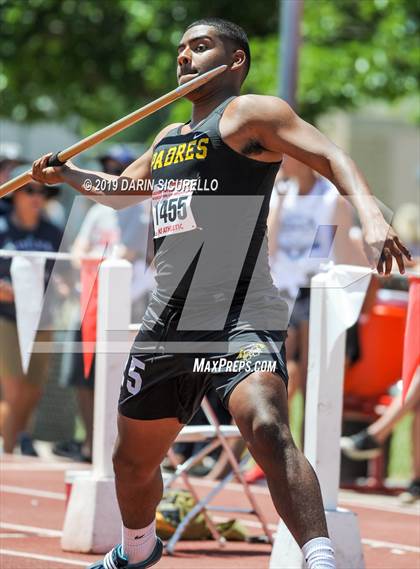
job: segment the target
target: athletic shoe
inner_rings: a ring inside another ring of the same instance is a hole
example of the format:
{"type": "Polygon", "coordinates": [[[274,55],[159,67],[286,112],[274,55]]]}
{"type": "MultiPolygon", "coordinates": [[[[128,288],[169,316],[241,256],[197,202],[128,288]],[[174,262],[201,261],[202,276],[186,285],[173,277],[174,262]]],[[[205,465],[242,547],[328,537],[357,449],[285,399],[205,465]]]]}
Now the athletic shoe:
{"type": "Polygon", "coordinates": [[[382,446],[365,430],[349,437],[341,437],[340,446],[345,456],[353,460],[366,460],[378,457],[382,452],[382,446]]]}
{"type": "Polygon", "coordinates": [[[92,457],[87,455],[83,452],[83,443],[73,440],[67,441],[60,441],[56,443],[53,447],[52,451],[55,455],[71,459],[78,462],[83,462],[92,463],[92,457]]]}
{"type": "Polygon", "coordinates": [[[21,433],[19,436],[19,443],[21,454],[27,456],[37,457],[39,456],[33,445],[33,441],[31,436],[27,433],[21,433]]]}
{"type": "Polygon", "coordinates": [[[402,504],[412,504],[420,500],[420,479],[414,479],[411,483],[407,489],[403,493],[399,495],[399,499],[402,504]]]}
{"type": "Polygon", "coordinates": [[[121,544],[115,547],[107,553],[102,561],[99,561],[89,566],[88,569],[146,569],[156,564],[161,558],[163,551],[163,544],[159,537],[157,540],[154,550],[148,558],[138,563],[128,563],[128,559],[123,553],[121,544]]]}

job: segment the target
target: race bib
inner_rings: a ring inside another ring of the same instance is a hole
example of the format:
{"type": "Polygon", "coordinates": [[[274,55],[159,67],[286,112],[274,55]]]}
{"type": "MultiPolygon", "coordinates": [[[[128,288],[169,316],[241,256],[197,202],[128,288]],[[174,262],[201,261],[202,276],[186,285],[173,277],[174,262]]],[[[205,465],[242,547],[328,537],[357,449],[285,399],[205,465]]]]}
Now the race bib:
{"type": "Polygon", "coordinates": [[[167,235],[180,233],[193,230],[197,227],[191,208],[192,191],[186,191],[176,192],[170,191],[153,192],[152,198],[154,229],[154,238],[162,237],[167,235]]]}

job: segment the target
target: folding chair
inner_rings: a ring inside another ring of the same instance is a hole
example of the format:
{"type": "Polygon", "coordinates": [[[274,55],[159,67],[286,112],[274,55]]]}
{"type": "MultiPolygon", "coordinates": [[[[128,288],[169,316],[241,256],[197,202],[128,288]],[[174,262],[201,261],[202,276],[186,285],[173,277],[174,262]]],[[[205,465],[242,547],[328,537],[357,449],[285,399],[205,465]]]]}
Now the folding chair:
{"type": "Polygon", "coordinates": [[[179,525],[174,534],[167,542],[166,549],[169,554],[173,554],[177,543],[185,529],[193,518],[202,512],[213,538],[219,542],[220,546],[224,545],[226,541],[217,529],[209,513],[211,511],[218,512],[241,513],[251,514],[257,517],[268,542],[273,543],[273,538],[265,517],[243,475],[243,470],[249,459],[249,452],[238,462],[228,442],[242,437],[239,430],[235,425],[220,425],[213,409],[205,396],[202,403],[202,408],[209,422],[209,425],[197,426],[185,426],[178,436],[175,442],[207,442],[206,446],[183,463],[178,465],[172,448],[168,453],[168,457],[175,469],[173,474],[165,477],[164,482],[165,489],[169,488],[180,476],[186,487],[194,497],[196,504],[179,525]],[[219,446],[226,452],[232,471],[216,484],[214,488],[203,498],[199,497],[194,487],[194,479],[189,476],[189,470],[219,446]],[[225,487],[234,478],[238,479],[250,504],[251,508],[240,508],[224,506],[211,506],[210,503],[225,487]]]}

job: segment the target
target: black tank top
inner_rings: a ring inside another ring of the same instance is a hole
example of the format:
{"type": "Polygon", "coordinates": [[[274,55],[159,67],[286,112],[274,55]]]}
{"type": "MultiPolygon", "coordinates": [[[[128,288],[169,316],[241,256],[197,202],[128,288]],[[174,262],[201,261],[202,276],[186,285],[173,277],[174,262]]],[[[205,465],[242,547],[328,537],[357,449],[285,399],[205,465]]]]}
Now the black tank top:
{"type": "Polygon", "coordinates": [[[232,299],[233,304],[242,302],[250,286],[254,292],[276,293],[269,270],[266,228],[270,197],[279,163],[266,163],[243,156],[232,149],[223,142],[219,128],[219,122],[225,108],[234,97],[230,97],[216,108],[190,132],[181,135],[182,126],[171,130],[155,147],[152,160],[154,241],[157,288],[155,296],[166,303],[182,304],[187,297],[201,303],[223,295],[232,299]]]}

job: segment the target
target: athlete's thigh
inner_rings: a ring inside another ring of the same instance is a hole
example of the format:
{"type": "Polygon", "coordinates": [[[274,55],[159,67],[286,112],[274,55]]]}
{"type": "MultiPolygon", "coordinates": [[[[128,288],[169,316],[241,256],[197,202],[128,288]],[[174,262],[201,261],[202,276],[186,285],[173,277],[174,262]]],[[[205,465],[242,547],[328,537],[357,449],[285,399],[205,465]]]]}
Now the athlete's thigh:
{"type": "Polygon", "coordinates": [[[119,459],[134,463],[158,466],[166,456],[167,452],[183,426],[176,418],[169,418],[150,420],[144,420],[132,419],[119,414],[118,417],[118,436],[115,451],[115,456],[119,459]]]}

